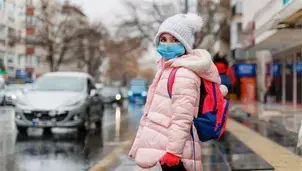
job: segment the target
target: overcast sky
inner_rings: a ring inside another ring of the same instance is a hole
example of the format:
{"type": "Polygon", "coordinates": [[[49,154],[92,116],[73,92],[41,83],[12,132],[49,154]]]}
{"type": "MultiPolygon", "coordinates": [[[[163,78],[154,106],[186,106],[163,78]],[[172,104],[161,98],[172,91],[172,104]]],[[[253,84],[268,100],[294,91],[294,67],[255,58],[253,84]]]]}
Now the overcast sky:
{"type": "Polygon", "coordinates": [[[91,21],[100,21],[100,20],[106,23],[106,24],[110,23],[111,20],[114,19],[114,13],[117,13],[124,9],[123,8],[121,4],[121,1],[123,0],[71,0],[71,2],[81,6],[84,11],[84,13],[88,16],[91,21]]]}

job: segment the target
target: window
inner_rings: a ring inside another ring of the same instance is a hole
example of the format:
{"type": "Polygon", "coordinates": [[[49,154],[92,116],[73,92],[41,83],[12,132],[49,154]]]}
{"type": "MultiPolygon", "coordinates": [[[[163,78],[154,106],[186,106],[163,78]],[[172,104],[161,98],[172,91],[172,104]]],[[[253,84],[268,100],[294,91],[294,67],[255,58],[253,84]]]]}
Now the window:
{"type": "Polygon", "coordinates": [[[15,21],[15,15],[14,17],[15,11],[15,5],[10,3],[8,3],[7,6],[7,12],[9,15],[8,14],[8,19],[13,22],[15,21]]]}
{"type": "Polygon", "coordinates": [[[4,0],[0,0],[0,9],[3,9],[4,7],[4,0]]]}
{"type": "Polygon", "coordinates": [[[15,58],[14,54],[10,53],[7,53],[6,55],[7,59],[7,63],[10,64],[14,64],[14,56],[15,58]]]}
{"type": "Polygon", "coordinates": [[[31,56],[27,56],[25,57],[26,61],[25,64],[27,65],[31,65],[31,58],[32,60],[31,56]]]}
{"type": "Polygon", "coordinates": [[[36,57],[36,65],[39,66],[40,66],[41,62],[41,57],[37,56],[39,57],[36,57]]]}
{"type": "Polygon", "coordinates": [[[43,76],[38,79],[37,80],[34,84],[33,87],[34,90],[45,91],[64,91],[79,92],[83,92],[85,87],[85,79],[81,77],[75,76],[67,76],[54,75],[50,76],[43,76]]]}
{"type": "Polygon", "coordinates": [[[0,25],[0,39],[4,40],[6,37],[6,27],[4,25],[0,25]]]}
{"type": "Polygon", "coordinates": [[[237,43],[240,43],[241,42],[240,38],[242,30],[242,23],[240,22],[241,23],[237,23],[237,43]]]}

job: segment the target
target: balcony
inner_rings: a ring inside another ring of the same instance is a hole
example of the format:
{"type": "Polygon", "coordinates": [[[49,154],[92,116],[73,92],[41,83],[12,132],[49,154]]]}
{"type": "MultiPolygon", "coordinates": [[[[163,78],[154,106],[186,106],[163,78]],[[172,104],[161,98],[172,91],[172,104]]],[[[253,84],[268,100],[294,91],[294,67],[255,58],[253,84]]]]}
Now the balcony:
{"type": "Polygon", "coordinates": [[[253,20],[254,20],[256,24],[255,31],[255,35],[257,36],[268,30],[277,28],[278,24],[283,23],[284,20],[293,15],[302,8],[302,1],[300,0],[293,0],[289,3],[283,5],[283,1],[279,0],[271,0],[271,1],[258,11],[255,14],[253,20]]]}
{"type": "Polygon", "coordinates": [[[237,16],[241,16],[242,14],[242,4],[243,3],[239,2],[233,6],[232,7],[232,15],[233,17],[237,16]]]}

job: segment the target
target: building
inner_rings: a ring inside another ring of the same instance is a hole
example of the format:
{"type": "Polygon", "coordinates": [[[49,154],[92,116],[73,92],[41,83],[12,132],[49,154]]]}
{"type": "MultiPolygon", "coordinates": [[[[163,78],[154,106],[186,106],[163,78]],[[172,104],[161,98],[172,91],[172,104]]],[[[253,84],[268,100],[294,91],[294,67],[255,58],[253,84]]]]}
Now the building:
{"type": "MultiPolygon", "coordinates": [[[[47,59],[46,61],[47,52],[44,45],[37,39],[36,35],[38,31],[37,27],[42,25],[37,18],[43,7],[40,0],[0,0],[0,17],[2,18],[0,22],[0,62],[3,66],[0,65],[0,68],[7,71],[9,77],[14,77],[22,79],[26,78],[28,79],[49,71],[49,65],[47,59]]],[[[66,0],[64,4],[55,0],[50,0],[46,2],[55,10],[53,19],[57,22],[67,22],[71,20],[75,20],[75,26],[84,25],[88,23],[88,19],[78,7],[71,5],[66,0]]],[[[66,70],[73,71],[71,70],[79,71],[78,63],[74,62],[64,66],[64,64],[60,67],[66,70]]],[[[55,30],[56,26],[53,27],[55,30]]]]}
{"type": "Polygon", "coordinates": [[[276,100],[283,103],[290,102],[295,106],[298,103],[302,103],[302,69],[302,57],[301,53],[302,49],[302,31],[301,27],[302,21],[302,0],[256,0],[250,1],[242,0],[242,24],[243,32],[250,32],[242,37],[242,44],[244,49],[250,51],[255,51],[258,63],[258,71],[259,79],[263,86],[259,91],[262,101],[264,98],[265,92],[275,96],[276,100]]]}

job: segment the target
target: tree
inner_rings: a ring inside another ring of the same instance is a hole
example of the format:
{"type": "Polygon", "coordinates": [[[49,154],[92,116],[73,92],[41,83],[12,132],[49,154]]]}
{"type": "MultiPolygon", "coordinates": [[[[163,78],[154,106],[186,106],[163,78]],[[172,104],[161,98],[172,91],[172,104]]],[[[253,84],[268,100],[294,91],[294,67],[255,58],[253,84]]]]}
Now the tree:
{"type": "Polygon", "coordinates": [[[164,2],[155,0],[151,1],[142,0],[138,1],[132,1],[128,0],[124,2],[124,4],[127,10],[128,16],[118,15],[121,21],[118,25],[118,29],[117,33],[118,37],[124,37],[128,38],[131,37],[135,37],[143,41],[147,41],[152,42],[155,35],[160,24],[168,17],[174,14],[182,12],[183,9],[179,8],[184,6],[183,4],[184,0],[179,0],[167,2],[167,1],[164,2]]]}
{"type": "Polygon", "coordinates": [[[38,14],[36,15],[37,21],[35,40],[34,42],[38,45],[42,45],[46,51],[46,61],[48,62],[50,71],[57,71],[62,63],[67,63],[74,60],[74,58],[67,59],[66,56],[72,56],[75,54],[79,54],[77,49],[72,47],[75,45],[81,43],[80,37],[78,31],[81,28],[87,26],[88,23],[85,19],[85,17],[73,17],[72,13],[66,11],[70,6],[66,3],[67,6],[51,3],[51,1],[41,0],[41,6],[38,14]]]}
{"type": "Polygon", "coordinates": [[[110,61],[109,63],[110,67],[108,73],[111,79],[114,80],[122,80],[123,85],[127,85],[127,84],[131,78],[133,78],[137,76],[139,72],[138,59],[141,55],[143,51],[143,50],[140,46],[140,39],[132,38],[133,39],[128,38],[120,41],[114,41],[112,40],[108,42],[106,50],[110,61]]]}
{"type": "MultiPolygon", "coordinates": [[[[121,20],[117,33],[118,37],[136,37],[142,41],[146,41],[152,42],[155,35],[160,24],[168,17],[178,13],[183,13],[186,11],[181,7],[185,7],[184,0],[167,1],[163,2],[158,0],[148,1],[140,0],[142,1],[129,1],[129,0],[125,2],[125,6],[128,11],[129,16],[118,16],[121,20]]],[[[212,51],[212,47],[214,46],[214,43],[220,40],[229,45],[229,32],[230,8],[229,4],[225,4],[224,1],[217,3],[211,0],[204,4],[202,0],[197,0],[197,13],[201,14],[204,19],[204,25],[201,32],[196,33],[194,47],[192,48],[203,48],[212,51]]]]}
{"type": "Polygon", "coordinates": [[[79,42],[79,47],[77,47],[79,54],[77,58],[84,68],[86,67],[86,71],[91,75],[96,78],[98,78],[100,73],[99,67],[101,66],[102,62],[106,55],[105,47],[107,42],[109,41],[109,36],[108,31],[105,27],[104,28],[102,23],[93,23],[95,24],[90,24],[85,28],[84,28],[77,30],[78,37],[83,41],[79,42]]]}

